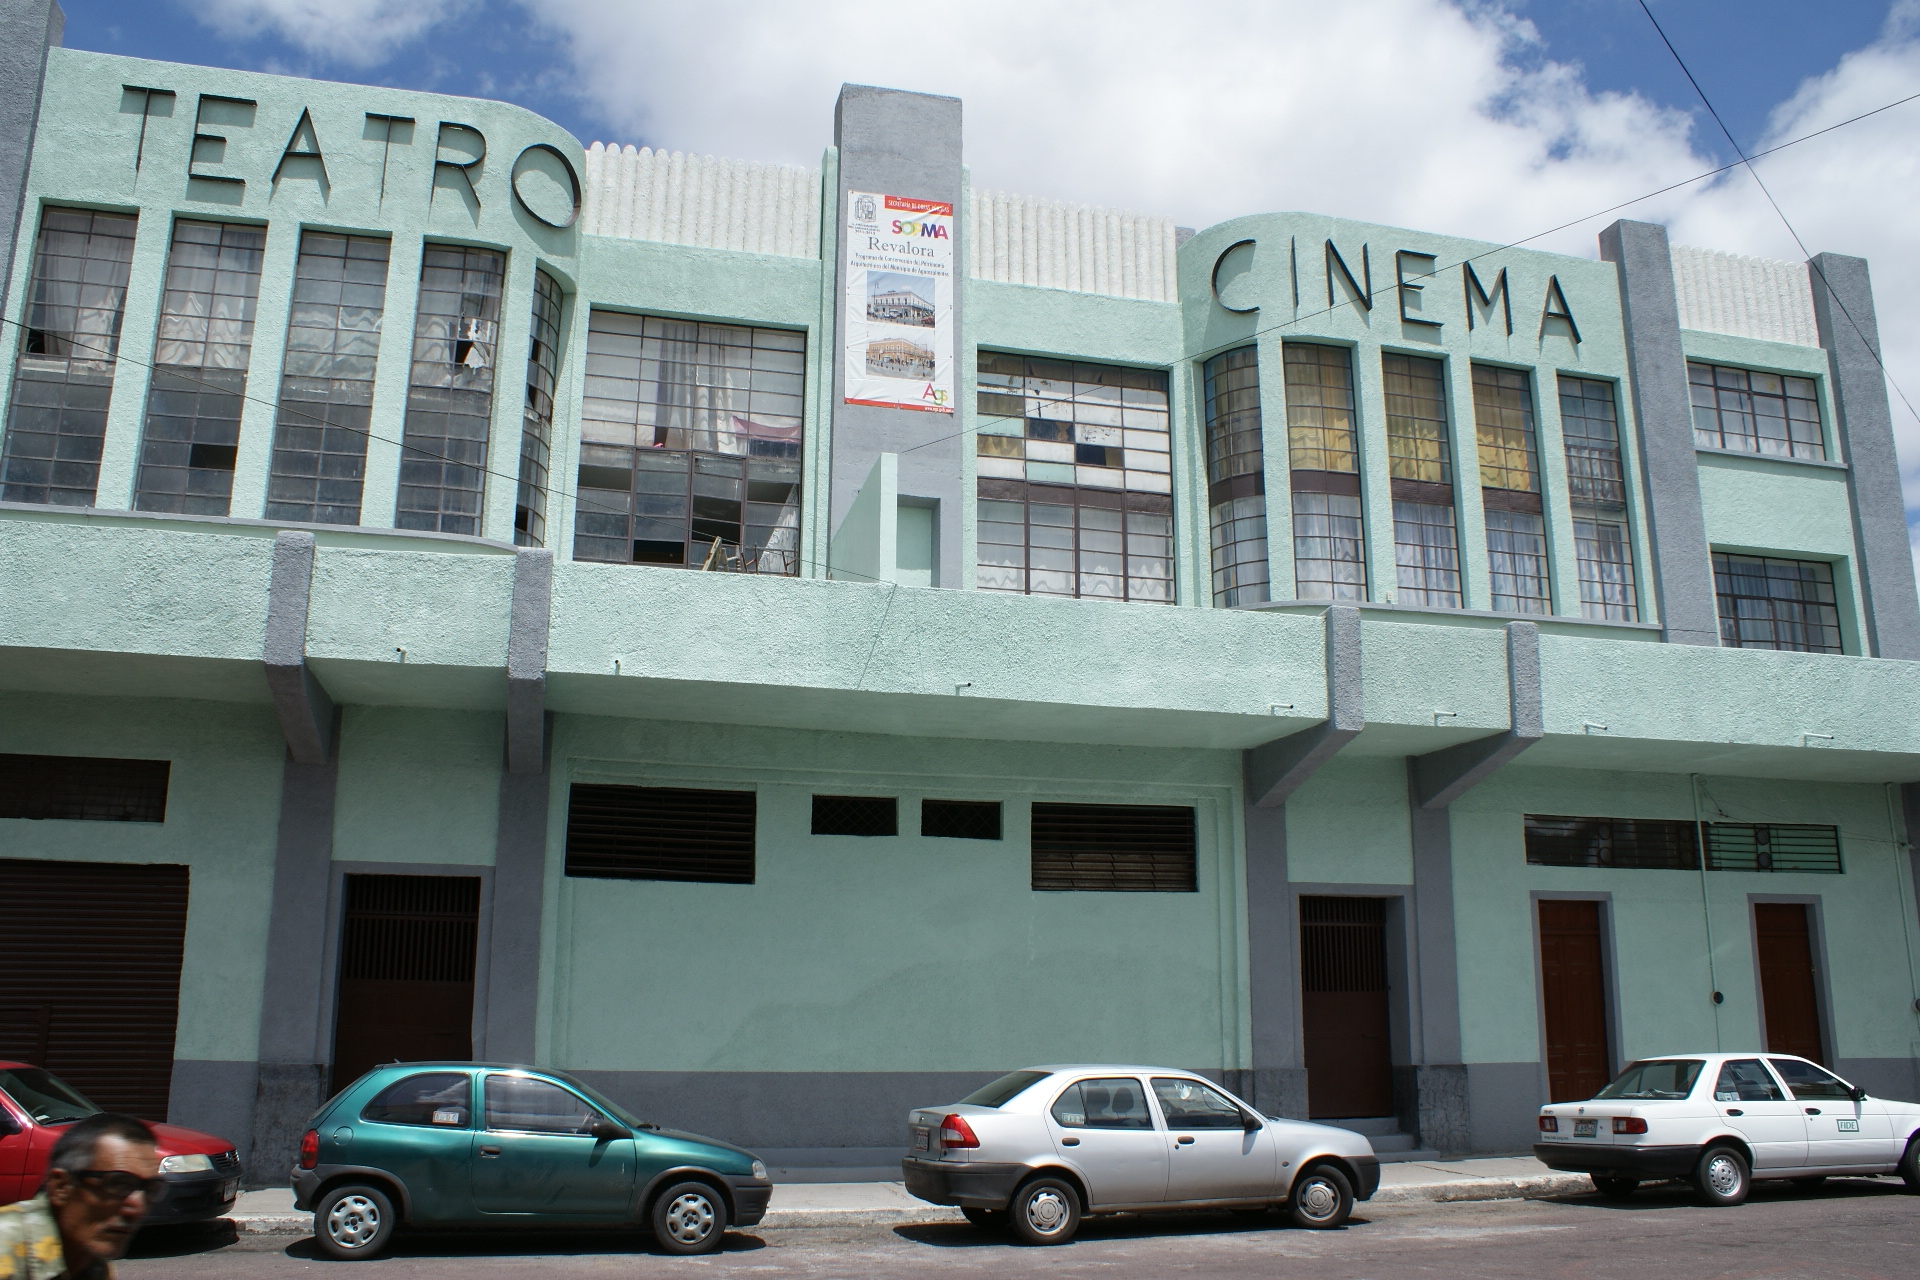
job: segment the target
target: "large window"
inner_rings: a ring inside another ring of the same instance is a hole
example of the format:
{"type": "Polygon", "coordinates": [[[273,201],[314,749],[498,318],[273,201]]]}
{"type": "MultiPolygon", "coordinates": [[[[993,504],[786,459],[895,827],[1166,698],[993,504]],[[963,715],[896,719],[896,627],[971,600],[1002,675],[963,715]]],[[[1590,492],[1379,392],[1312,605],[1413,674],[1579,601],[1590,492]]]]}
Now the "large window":
{"type": "Polygon", "coordinates": [[[90,506],[94,503],[137,221],[128,215],[49,207],[42,216],[25,331],[19,348],[0,470],[0,500],[68,506],[90,506]]]}
{"type": "Polygon", "coordinates": [[[806,335],[785,330],[698,323],[595,310],[590,317],[574,549],[574,559],[797,575],[806,335]]]}
{"type": "Polygon", "coordinates": [[[1350,353],[1342,347],[1290,342],[1282,346],[1287,416],[1296,598],[1365,600],[1364,529],[1360,498],[1354,388],[1350,353]]]}
{"type": "Polygon", "coordinates": [[[1471,369],[1493,608],[1501,612],[1551,613],[1547,547],[1540,491],[1530,375],[1527,371],[1477,364],[1471,369]]]}
{"type": "Polygon", "coordinates": [[[1219,607],[1265,602],[1270,598],[1266,508],[1264,491],[1263,436],[1256,348],[1248,345],[1206,361],[1203,369],[1210,511],[1213,602],[1219,607]]]}
{"type": "Polygon", "coordinates": [[[981,589],[1169,604],[1174,599],[1167,376],[1158,371],[981,352],[978,364],[978,430],[977,584],[981,589]]]}
{"type": "Polygon", "coordinates": [[[302,234],[284,360],[266,514],[267,519],[354,525],[360,522],[372,398],[391,246],[385,238],[307,231],[302,234]]]}
{"type": "Polygon", "coordinates": [[[182,220],[175,224],[157,337],[134,504],[137,510],[224,516],[229,513],[266,232],[264,227],[182,220]]]}
{"type": "Polygon", "coordinates": [[[397,528],[474,535],[480,534],[498,345],[505,255],[494,250],[429,244],[424,251],[415,328],[395,521],[397,528]]]}
{"type": "Polygon", "coordinates": [[[1561,374],[1558,385],[1583,617],[1630,621],[1638,617],[1631,542],[1627,518],[1624,473],[1613,383],[1561,374]]]}
{"type": "Polygon", "coordinates": [[[562,295],[559,285],[546,271],[536,269],[515,522],[515,543],[542,548],[546,542],[548,485],[552,438],[553,398],[556,383],[562,295]]]}
{"type": "Polygon", "coordinates": [[[1819,460],[1826,456],[1814,380],[1696,362],[1688,363],[1696,444],[1701,447],[1819,460]]]}
{"type": "Polygon", "coordinates": [[[1382,355],[1393,506],[1398,603],[1430,607],[1460,608],[1462,599],[1456,516],[1443,362],[1436,359],[1388,353],[1382,355]]]}
{"type": "Polygon", "coordinates": [[[1722,646],[1839,654],[1842,650],[1832,565],[1822,561],[1807,561],[1714,552],[1713,561],[1722,646]]]}
{"type": "Polygon", "coordinates": [[[754,883],[757,793],[745,791],[575,783],[570,788],[566,835],[565,874],[570,877],[729,883],[754,883]]]}
{"type": "Polygon", "coordinates": [[[1194,808],[1181,806],[1034,803],[1031,810],[1031,888],[1042,891],[1197,892],[1197,863],[1194,808]]]}

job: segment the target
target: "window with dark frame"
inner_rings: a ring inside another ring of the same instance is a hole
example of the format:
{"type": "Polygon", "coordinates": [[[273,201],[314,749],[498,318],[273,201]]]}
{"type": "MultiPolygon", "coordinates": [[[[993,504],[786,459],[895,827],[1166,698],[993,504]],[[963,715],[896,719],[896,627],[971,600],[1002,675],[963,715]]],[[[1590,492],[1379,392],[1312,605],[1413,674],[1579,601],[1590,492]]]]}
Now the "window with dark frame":
{"type": "Polygon", "coordinates": [[[1690,361],[1688,367],[1696,447],[1816,460],[1826,459],[1816,382],[1812,379],[1690,361]]]}
{"type": "Polygon", "coordinates": [[[1438,359],[1386,352],[1382,357],[1394,522],[1397,604],[1459,609],[1463,604],[1444,363],[1438,359]]]}
{"type": "Polygon", "coordinates": [[[570,787],[566,839],[566,874],[572,877],[747,884],[755,882],[756,792],[747,791],[576,783],[570,787]]]}
{"type": "Polygon", "coordinates": [[[996,841],[1002,840],[1002,804],[997,801],[967,801],[923,799],[921,803],[921,836],[928,837],[996,841]]]}
{"type": "Polygon", "coordinates": [[[118,821],[159,823],[164,822],[171,762],[164,760],[13,754],[0,754],[0,819],[118,821]]]}
{"type": "Polygon", "coordinates": [[[1216,608],[1267,602],[1270,597],[1270,571],[1264,479],[1263,434],[1257,351],[1250,345],[1214,357],[1203,365],[1213,599],[1216,608]]]}
{"type": "Polygon", "coordinates": [[[833,835],[863,837],[885,837],[898,835],[898,800],[894,797],[832,795],[814,794],[812,798],[811,833],[815,835],[833,835]]]}
{"type": "Polygon", "coordinates": [[[1562,374],[1557,378],[1583,616],[1592,619],[1633,621],[1637,615],[1631,536],[1627,521],[1625,472],[1622,462],[1614,383],[1562,374]]]}
{"type": "Polygon", "coordinates": [[[564,293],[553,277],[543,269],[536,269],[523,415],[523,427],[516,498],[515,543],[522,546],[545,547],[547,535],[547,510],[554,402],[564,293]]]}
{"type": "Polygon", "coordinates": [[[495,386],[506,254],[488,249],[428,243],[423,254],[403,435],[395,526],[401,529],[480,535],[495,386]]]}
{"type": "Polygon", "coordinates": [[[1101,804],[1034,803],[1031,818],[1031,886],[1034,891],[1198,892],[1195,812],[1192,807],[1101,804]]]}
{"type": "Polygon", "coordinates": [[[1722,646],[1833,654],[1843,653],[1832,567],[1831,563],[1715,552],[1712,556],[1722,646]]]}
{"type": "Polygon", "coordinates": [[[1365,600],[1367,593],[1364,523],[1361,509],[1353,373],[1350,353],[1346,348],[1313,343],[1289,342],[1282,347],[1287,421],[1296,599],[1365,600]]]}
{"type": "Polygon", "coordinates": [[[1529,371],[1475,363],[1472,367],[1475,418],[1493,610],[1545,614],[1552,612],[1546,534],[1539,476],[1531,376],[1529,371]]]}
{"type": "Polygon", "coordinates": [[[1698,829],[1691,821],[1596,817],[1549,816],[1528,814],[1524,819],[1526,861],[1534,865],[1652,869],[1699,869],[1698,829]]]}
{"type": "Polygon", "coordinates": [[[1843,868],[1837,827],[1806,824],[1760,824],[1708,822],[1705,826],[1708,870],[1832,874],[1842,874],[1843,868]]]}

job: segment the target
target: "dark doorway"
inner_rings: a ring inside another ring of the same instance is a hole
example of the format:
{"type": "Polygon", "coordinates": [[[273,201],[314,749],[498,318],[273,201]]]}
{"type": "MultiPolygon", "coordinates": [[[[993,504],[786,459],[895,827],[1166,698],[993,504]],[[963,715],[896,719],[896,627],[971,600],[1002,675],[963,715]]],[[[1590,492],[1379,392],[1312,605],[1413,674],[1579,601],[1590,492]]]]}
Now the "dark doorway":
{"type": "Polygon", "coordinates": [[[1381,1117],[1393,1114],[1386,938],[1386,901],[1380,898],[1304,897],[1300,899],[1303,1012],[1310,1117],[1315,1118],[1381,1117]]]}
{"type": "Polygon", "coordinates": [[[1759,903],[1754,906],[1756,939],[1759,962],[1766,1045],[1767,1051],[1797,1055],[1818,1062],[1824,1062],[1808,909],[1804,904],[1759,903]]]}
{"type": "Polygon", "coordinates": [[[345,882],[345,910],[335,1024],[333,1087],[336,1091],[376,1065],[390,1061],[470,1060],[480,884],[479,878],[400,875],[348,875],[345,882]]]}
{"type": "Polygon", "coordinates": [[[0,1059],[29,1062],[55,1073],[103,1108],[163,1121],[168,1111],[189,888],[189,868],[183,866],[0,859],[0,1059]]]}
{"type": "Polygon", "coordinates": [[[1551,1102],[1586,1100],[1598,1093],[1611,1079],[1607,1026],[1608,1016],[1600,902],[1542,900],[1538,905],[1549,1093],[1551,1102]]]}

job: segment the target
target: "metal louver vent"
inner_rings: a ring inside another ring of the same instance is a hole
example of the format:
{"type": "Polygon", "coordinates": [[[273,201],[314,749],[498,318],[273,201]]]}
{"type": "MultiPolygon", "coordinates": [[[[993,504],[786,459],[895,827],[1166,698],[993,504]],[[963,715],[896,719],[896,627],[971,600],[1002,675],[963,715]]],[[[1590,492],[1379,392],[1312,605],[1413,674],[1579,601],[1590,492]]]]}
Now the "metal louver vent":
{"type": "Polygon", "coordinates": [[[1034,803],[1032,807],[1031,887],[1042,891],[1197,892],[1195,817],[1192,807],[1034,803]]]}
{"type": "Polygon", "coordinates": [[[171,762],[163,760],[0,754],[0,818],[156,822],[164,821],[171,762]]]}
{"type": "Polygon", "coordinates": [[[575,783],[570,789],[565,868],[567,876],[695,882],[751,884],[755,878],[756,792],[575,783]]]}

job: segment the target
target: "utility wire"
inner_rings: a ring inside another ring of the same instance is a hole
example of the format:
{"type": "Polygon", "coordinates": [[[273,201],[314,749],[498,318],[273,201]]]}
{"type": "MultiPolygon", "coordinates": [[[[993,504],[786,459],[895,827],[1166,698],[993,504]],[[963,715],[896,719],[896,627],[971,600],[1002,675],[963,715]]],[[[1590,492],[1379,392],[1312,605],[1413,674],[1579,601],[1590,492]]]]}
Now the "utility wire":
{"type": "Polygon", "coordinates": [[[1795,242],[1810,268],[1883,374],[1918,423],[1920,412],[1884,365],[1880,354],[1866,336],[1837,291],[1832,288],[1808,247],[1722,118],[1684,59],[1652,12],[1646,0],[1638,0],[1639,5],[1713,119],[1795,242]]]}

